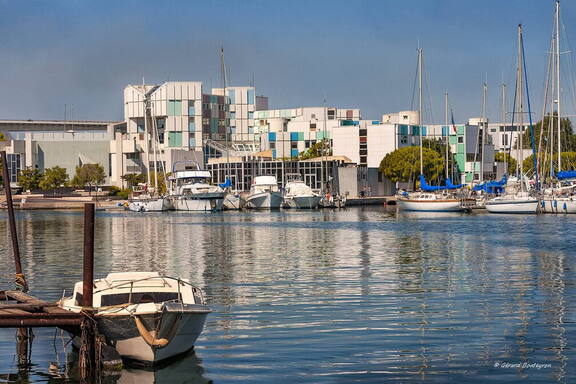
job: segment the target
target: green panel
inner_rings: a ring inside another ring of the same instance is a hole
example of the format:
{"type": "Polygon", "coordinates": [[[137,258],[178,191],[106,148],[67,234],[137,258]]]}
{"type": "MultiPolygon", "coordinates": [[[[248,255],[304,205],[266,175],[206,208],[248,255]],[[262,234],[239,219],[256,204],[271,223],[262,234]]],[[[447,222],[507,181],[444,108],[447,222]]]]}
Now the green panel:
{"type": "Polygon", "coordinates": [[[457,142],[457,136],[453,135],[450,135],[449,138],[449,143],[452,144],[456,144],[457,142]]]}
{"type": "Polygon", "coordinates": [[[181,147],[182,145],[182,132],[168,132],[168,146],[171,147],[181,147]]]}
{"type": "Polygon", "coordinates": [[[299,132],[298,135],[298,141],[304,141],[304,132],[299,132]]]}
{"type": "Polygon", "coordinates": [[[316,135],[316,139],[318,140],[322,140],[324,138],[323,131],[317,131],[316,135]]]}
{"type": "Polygon", "coordinates": [[[464,135],[465,131],[465,126],[461,125],[459,126],[457,126],[457,134],[462,135],[464,135]]]}
{"type": "Polygon", "coordinates": [[[457,153],[460,154],[464,154],[465,152],[465,145],[463,144],[458,144],[457,147],[457,153]]]}
{"type": "Polygon", "coordinates": [[[464,168],[465,160],[465,154],[463,153],[459,153],[455,155],[456,160],[458,167],[462,170],[466,168],[464,168]]]}
{"type": "Polygon", "coordinates": [[[170,100],[168,101],[167,110],[167,115],[170,116],[178,116],[182,115],[182,101],[180,100],[170,100]]]}
{"type": "Polygon", "coordinates": [[[468,183],[472,182],[473,180],[473,174],[471,173],[466,173],[465,178],[465,182],[468,183]]]}
{"type": "Polygon", "coordinates": [[[218,119],[216,118],[211,118],[210,121],[210,129],[211,133],[217,133],[218,131],[218,119]]]}

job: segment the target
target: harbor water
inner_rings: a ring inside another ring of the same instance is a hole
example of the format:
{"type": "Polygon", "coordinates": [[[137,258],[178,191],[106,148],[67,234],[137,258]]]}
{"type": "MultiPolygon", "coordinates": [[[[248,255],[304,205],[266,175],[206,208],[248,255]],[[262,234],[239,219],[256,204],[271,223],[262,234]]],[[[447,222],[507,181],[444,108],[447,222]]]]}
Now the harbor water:
{"type": "MultiPolygon", "coordinates": [[[[345,383],[421,382],[426,383],[576,383],[575,344],[576,251],[573,237],[576,232],[576,215],[512,215],[417,213],[398,213],[379,207],[333,211],[227,212],[210,214],[97,212],[95,252],[97,278],[118,271],[155,271],[185,278],[202,287],[213,310],[193,352],[156,371],[128,367],[104,380],[113,383],[345,383]]],[[[17,219],[24,269],[33,295],[56,301],[82,277],[82,213],[19,211],[17,219]]],[[[29,369],[18,373],[14,329],[0,329],[0,382],[74,382],[73,372],[64,370],[71,346],[59,331],[35,328],[29,369]]],[[[12,287],[13,265],[5,210],[0,213],[0,288],[12,287]]]]}

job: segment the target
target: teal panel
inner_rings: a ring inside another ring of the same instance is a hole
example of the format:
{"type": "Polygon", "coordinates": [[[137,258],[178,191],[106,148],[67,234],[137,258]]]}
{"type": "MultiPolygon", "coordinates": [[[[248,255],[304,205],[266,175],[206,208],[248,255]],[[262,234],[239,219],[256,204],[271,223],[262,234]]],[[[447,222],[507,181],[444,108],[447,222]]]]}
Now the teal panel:
{"type": "Polygon", "coordinates": [[[182,101],[180,100],[168,100],[167,111],[168,116],[178,116],[182,115],[182,101]]]}
{"type": "Polygon", "coordinates": [[[449,143],[452,144],[457,144],[457,136],[453,135],[450,135],[449,139],[449,143]]]}
{"type": "Polygon", "coordinates": [[[402,135],[408,135],[408,126],[406,125],[399,125],[399,133],[402,135]]]}
{"type": "Polygon", "coordinates": [[[275,141],[276,141],[276,133],[274,132],[270,132],[269,131],[268,136],[270,142],[275,141]]]}
{"type": "Polygon", "coordinates": [[[298,141],[304,141],[304,132],[298,132],[298,141]]]}
{"type": "Polygon", "coordinates": [[[169,147],[181,147],[182,145],[182,132],[168,132],[168,143],[169,147]]]}
{"type": "Polygon", "coordinates": [[[291,149],[291,157],[297,157],[299,153],[300,152],[296,149],[291,149]]]}
{"type": "Polygon", "coordinates": [[[457,153],[460,154],[464,154],[465,152],[465,145],[463,144],[458,144],[457,147],[457,153]]]}
{"type": "Polygon", "coordinates": [[[254,104],[254,91],[253,89],[249,89],[247,93],[247,97],[248,99],[247,103],[250,104],[254,104]]]}
{"type": "Polygon", "coordinates": [[[211,118],[210,121],[210,129],[211,133],[217,133],[218,131],[218,119],[216,118],[211,118]]]}
{"type": "Polygon", "coordinates": [[[459,126],[457,126],[457,134],[462,135],[464,135],[465,131],[465,126],[461,125],[459,126]]]}

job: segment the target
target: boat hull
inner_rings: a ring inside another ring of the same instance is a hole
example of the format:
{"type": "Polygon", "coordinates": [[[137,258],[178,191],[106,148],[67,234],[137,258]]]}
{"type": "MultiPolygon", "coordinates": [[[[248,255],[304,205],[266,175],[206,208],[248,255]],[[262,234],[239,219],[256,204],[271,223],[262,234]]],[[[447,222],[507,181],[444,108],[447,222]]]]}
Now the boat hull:
{"type": "MultiPolygon", "coordinates": [[[[163,347],[151,347],[140,334],[134,318],[128,315],[95,316],[99,331],[117,351],[123,359],[133,361],[146,365],[156,365],[163,361],[185,353],[192,349],[205,324],[206,317],[210,311],[203,306],[189,305],[184,305],[184,311],[180,310],[180,305],[176,304],[173,310],[165,310],[161,312],[138,315],[138,317],[150,333],[158,339],[165,338],[169,340],[167,345],[163,347]],[[191,306],[199,309],[190,310],[191,306]]],[[[74,343],[78,344],[78,338],[74,338],[74,343]]]]}
{"type": "Polygon", "coordinates": [[[576,214],[576,201],[572,198],[550,198],[546,199],[545,197],[541,204],[541,213],[557,213],[576,214]]]}
{"type": "Polygon", "coordinates": [[[283,201],[283,195],[279,192],[262,192],[255,194],[251,195],[246,198],[246,208],[255,209],[280,209],[283,201]]]}
{"type": "Polygon", "coordinates": [[[174,208],[178,211],[210,212],[215,211],[220,211],[223,209],[224,197],[210,198],[200,198],[184,197],[180,197],[174,200],[174,208]]]}
{"type": "Polygon", "coordinates": [[[167,211],[172,209],[172,204],[168,198],[157,198],[159,199],[135,200],[131,201],[128,206],[128,210],[135,212],[158,212],[167,211]]]}
{"type": "Polygon", "coordinates": [[[490,201],[486,202],[485,206],[487,211],[491,213],[514,214],[533,214],[537,213],[538,205],[538,199],[525,199],[523,200],[512,200],[490,201]]]}
{"type": "Polygon", "coordinates": [[[285,206],[290,208],[303,209],[316,209],[319,205],[322,196],[293,196],[285,198],[285,206]]]}
{"type": "Polygon", "coordinates": [[[223,209],[226,210],[239,210],[241,206],[241,200],[239,196],[232,194],[227,194],[224,200],[223,205],[223,209]]]}
{"type": "Polygon", "coordinates": [[[437,200],[428,200],[406,199],[398,199],[397,203],[402,210],[409,211],[434,212],[460,212],[464,210],[461,204],[460,200],[455,199],[437,200]]]}

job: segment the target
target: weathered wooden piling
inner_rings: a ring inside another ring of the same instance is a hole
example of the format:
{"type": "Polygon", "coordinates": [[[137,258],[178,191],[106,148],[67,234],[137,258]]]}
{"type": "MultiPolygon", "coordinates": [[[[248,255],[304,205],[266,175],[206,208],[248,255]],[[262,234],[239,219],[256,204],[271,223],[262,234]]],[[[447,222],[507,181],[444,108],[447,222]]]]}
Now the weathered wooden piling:
{"type": "Polygon", "coordinates": [[[7,158],[5,150],[0,152],[3,168],[3,177],[6,200],[9,219],[9,223],[15,266],[16,275],[15,280],[17,287],[24,292],[27,292],[28,288],[26,280],[22,270],[16,226],[14,212],[13,203],[10,185],[10,181],[7,158]]]}

